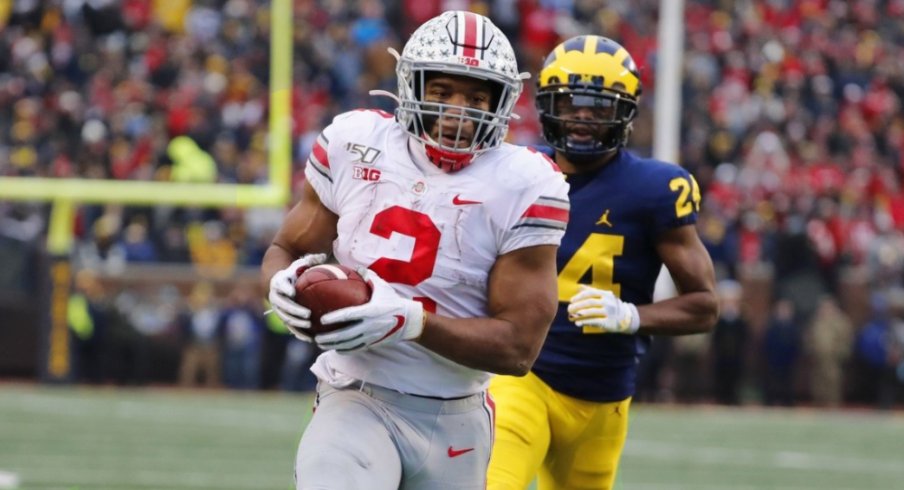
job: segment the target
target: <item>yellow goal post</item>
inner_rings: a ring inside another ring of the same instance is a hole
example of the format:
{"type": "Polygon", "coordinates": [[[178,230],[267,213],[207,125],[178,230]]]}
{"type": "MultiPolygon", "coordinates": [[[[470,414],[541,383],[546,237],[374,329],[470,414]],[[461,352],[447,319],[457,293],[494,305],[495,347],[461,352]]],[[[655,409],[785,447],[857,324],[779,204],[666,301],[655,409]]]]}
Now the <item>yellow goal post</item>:
{"type": "Polygon", "coordinates": [[[281,207],[289,202],[292,158],[291,117],[293,0],[270,0],[270,67],[268,151],[268,181],[265,185],[245,184],[201,184],[176,182],[41,178],[21,177],[0,177],[0,201],[51,202],[52,208],[47,237],[47,250],[55,259],[51,267],[51,282],[49,324],[44,341],[46,359],[42,359],[44,379],[51,381],[64,381],[71,375],[71,369],[66,312],[72,272],[69,257],[72,248],[75,207],[81,204],[164,205],[212,207],[281,207]]]}

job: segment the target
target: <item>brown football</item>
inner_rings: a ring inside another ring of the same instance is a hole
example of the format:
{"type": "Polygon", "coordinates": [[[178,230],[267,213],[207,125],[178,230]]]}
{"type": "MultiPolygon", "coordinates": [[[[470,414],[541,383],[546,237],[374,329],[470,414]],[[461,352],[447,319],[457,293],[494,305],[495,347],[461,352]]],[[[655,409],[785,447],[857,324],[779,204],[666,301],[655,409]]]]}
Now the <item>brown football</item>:
{"type": "Polygon", "coordinates": [[[295,285],[295,299],[297,303],[311,310],[311,331],[313,335],[329,332],[347,326],[348,322],[338,324],[322,325],[319,320],[322,315],[345,307],[361,305],[369,301],[372,293],[371,288],[355,270],[339,264],[323,264],[306,269],[297,279],[295,285]]]}

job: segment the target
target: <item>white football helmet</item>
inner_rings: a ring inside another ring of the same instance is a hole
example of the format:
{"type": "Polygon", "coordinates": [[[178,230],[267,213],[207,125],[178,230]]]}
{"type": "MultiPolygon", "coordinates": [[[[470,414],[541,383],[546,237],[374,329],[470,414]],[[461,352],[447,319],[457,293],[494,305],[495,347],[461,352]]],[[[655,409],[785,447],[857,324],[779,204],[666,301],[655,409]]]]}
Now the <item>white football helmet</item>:
{"type": "Polygon", "coordinates": [[[421,25],[411,36],[400,55],[390,48],[391,53],[397,58],[398,98],[397,118],[406,131],[423,144],[431,161],[445,171],[455,171],[467,166],[474,156],[499,146],[504,140],[512,114],[513,108],[522,90],[522,79],[529,75],[519,74],[514,52],[508,39],[488,18],[471,12],[459,11],[447,11],[421,25]],[[492,82],[494,91],[490,112],[435,102],[422,102],[428,72],[466,76],[492,82]],[[439,127],[449,127],[456,123],[459,131],[449,135],[443,134],[437,142],[428,134],[433,124],[440,124],[443,119],[454,122],[439,127]],[[468,119],[474,123],[473,137],[468,147],[458,147],[463,125],[468,119]],[[451,146],[442,143],[445,137],[457,143],[451,146]]]}

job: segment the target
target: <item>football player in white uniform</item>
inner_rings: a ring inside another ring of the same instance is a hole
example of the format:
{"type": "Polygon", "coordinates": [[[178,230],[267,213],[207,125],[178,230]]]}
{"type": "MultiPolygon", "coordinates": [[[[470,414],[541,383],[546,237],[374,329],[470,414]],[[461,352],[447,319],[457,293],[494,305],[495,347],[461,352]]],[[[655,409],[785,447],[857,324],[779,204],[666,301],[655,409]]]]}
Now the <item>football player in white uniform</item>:
{"type": "Polygon", "coordinates": [[[449,11],[431,19],[414,32],[397,59],[398,95],[388,93],[400,103],[395,115],[366,109],[338,115],[323,131],[309,156],[303,198],[290,212],[264,258],[261,278],[269,285],[272,308],[300,340],[313,341],[325,351],[312,368],[319,380],[315,415],[303,434],[295,461],[297,489],[483,489],[493,435],[493,402],[485,393],[491,373],[525,375],[533,364],[557,307],[555,254],[568,220],[567,184],[552,161],[540,153],[503,142],[522,83],[510,42],[488,18],[469,12],[449,11]],[[355,322],[351,326],[312,338],[308,333],[310,312],[293,301],[295,279],[301,269],[325,262],[330,253],[338,263],[361,269],[374,288],[371,302],[323,315],[322,323],[355,322]]]}

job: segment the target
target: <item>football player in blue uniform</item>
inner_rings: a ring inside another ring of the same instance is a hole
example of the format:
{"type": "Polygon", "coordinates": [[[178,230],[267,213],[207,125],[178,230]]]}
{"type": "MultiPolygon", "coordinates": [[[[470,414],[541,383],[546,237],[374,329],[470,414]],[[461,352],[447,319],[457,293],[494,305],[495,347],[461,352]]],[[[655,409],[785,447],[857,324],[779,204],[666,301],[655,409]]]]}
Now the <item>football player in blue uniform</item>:
{"type": "Polygon", "coordinates": [[[540,489],[612,489],[627,432],[629,409],[639,360],[651,343],[651,335],[681,335],[711,331],[718,317],[713,264],[694,227],[700,204],[700,191],[694,178],[680,166],[634,155],[624,148],[636,114],[642,85],[633,59],[621,45],[605,37],[587,35],[569,39],[550,52],[539,76],[536,102],[546,141],[555,149],[555,160],[570,182],[570,221],[558,254],[558,312],[539,357],[526,377],[497,376],[490,386],[497,405],[496,437],[488,477],[488,489],[524,489],[537,476],[540,489]],[[653,292],[662,264],[668,269],[680,293],[675,297],[653,303],[653,292]]]}

